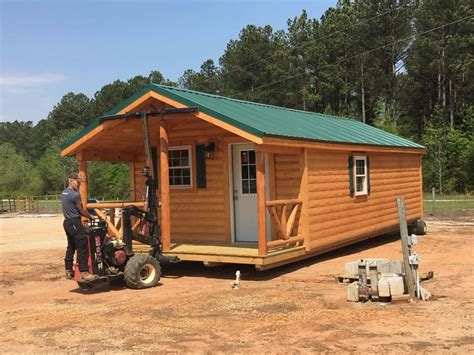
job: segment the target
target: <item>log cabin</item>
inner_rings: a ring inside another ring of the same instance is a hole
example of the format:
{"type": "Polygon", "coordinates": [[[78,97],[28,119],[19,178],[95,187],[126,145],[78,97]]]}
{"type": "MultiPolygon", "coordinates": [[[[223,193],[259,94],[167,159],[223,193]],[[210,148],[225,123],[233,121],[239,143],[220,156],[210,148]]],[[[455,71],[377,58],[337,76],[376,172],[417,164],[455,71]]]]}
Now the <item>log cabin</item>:
{"type": "MultiPolygon", "coordinates": [[[[422,218],[422,182],[421,157],[425,150],[423,146],[355,120],[245,101],[167,86],[150,84],[106,114],[114,115],[144,111],[191,108],[188,112],[149,117],[148,122],[153,168],[158,179],[157,194],[160,201],[159,213],[163,253],[184,260],[200,261],[206,264],[231,263],[253,264],[260,271],[326,252],[353,243],[399,229],[395,199],[402,195],[405,200],[407,223],[411,225],[422,218]]],[[[142,206],[145,181],[140,171],[146,165],[141,120],[103,116],[61,145],[61,156],[75,156],[82,177],[87,181],[87,161],[125,162],[129,165],[130,196],[129,201],[89,203],[88,208],[109,208],[109,231],[120,237],[120,220],[115,221],[113,210],[128,205],[142,206]]],[[[82,201],[87,201],[87,184],[81,184],[82,201]]]]}

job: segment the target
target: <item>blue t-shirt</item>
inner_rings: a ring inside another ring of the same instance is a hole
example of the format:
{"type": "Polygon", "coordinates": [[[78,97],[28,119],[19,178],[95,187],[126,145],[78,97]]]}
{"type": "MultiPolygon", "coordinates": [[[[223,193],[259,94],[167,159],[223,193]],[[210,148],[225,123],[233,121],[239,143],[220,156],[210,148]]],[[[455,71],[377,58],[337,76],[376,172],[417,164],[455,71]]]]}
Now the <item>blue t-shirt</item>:
{"type": "Polygon", "coordinates": [[[61,194],[62,211],[65,219],[80,218],[81,216],[77,208],[77,204],[81,204],[81,200],[80,195],[78,192],[71,188],[66,188],[61,194]]]}

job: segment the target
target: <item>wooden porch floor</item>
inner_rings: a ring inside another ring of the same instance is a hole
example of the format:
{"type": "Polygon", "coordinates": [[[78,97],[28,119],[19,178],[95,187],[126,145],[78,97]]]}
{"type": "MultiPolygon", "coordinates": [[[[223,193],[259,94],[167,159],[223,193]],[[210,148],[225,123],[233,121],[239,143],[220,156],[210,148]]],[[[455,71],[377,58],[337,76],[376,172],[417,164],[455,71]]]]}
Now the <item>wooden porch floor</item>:
{"type": "Polygon", "coordinates": [[[172,243],[170,251],[163,253],[166,255],[179,257],[182,261],[200,261],[206,264],[230,263],[245,264],[254,264],[256,268],[261,270],[270,268],[284,264],[296,258],[300,258],[306,254],[304,246],[296,246],[281,248],[269,249],[267,256],[259,256],[257,245],[253,244],[214,245],[210,244],[204,245],[181,243],[172,243]]]}
{"type": "MultiPolygon", "coordinates": [[[[269,249],[267,256],[258,256],[258,249],[256,244],[233,244],[229,245],[207,244],[175,243],[171,243],[170,251],[162,253],[168,256],[176,256],[183,261],[198,261],[208,265],[225,263],[246,264],[254,265],[259,270],[268,269],[302,259],[309,256],[303,245],[295,246],[289,246],[269,249]]],[[[134,250],[137,252],[148,252],[150,247],[134,242],[134,250]]]]}

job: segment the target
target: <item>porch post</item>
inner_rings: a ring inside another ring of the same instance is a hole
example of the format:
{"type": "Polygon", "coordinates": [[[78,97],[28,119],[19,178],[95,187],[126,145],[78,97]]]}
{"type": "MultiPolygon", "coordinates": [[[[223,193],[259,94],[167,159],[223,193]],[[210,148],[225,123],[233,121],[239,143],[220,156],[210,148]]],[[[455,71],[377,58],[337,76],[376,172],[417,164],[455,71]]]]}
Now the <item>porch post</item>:
{"type": "Polygon", "coordinates": [[[159,146],[160,176],[159,183],[160,181],[161,201],[161,234],[163,251],[169,251],[171,242],[170,237],[170,216],[169,183],[169,173],[168,150],[168,138],[164,122],[160,121],[159,138],[159,146]]]}
{"type": "Polygon", "coordinates": [[[256,150],[256,174],[257,196],[257,212],[258,234],[258,256],[266,256],[267,254],[266,225],[266,213],[265,180],[265,171],[264,167],[265,165],[264,154],[266,153],[256,150]]]}
{"type": "Polygon", "coordinates": [[[82,160],[82,152],[76,155],[76,159],[78,162],[79,171],[78,173],[81,178],[82,181],[79,188],[79,191],[83,207],[85,209],[87,205],[87,195],[88,197],[87,190],[87,161],[82,160]]]}

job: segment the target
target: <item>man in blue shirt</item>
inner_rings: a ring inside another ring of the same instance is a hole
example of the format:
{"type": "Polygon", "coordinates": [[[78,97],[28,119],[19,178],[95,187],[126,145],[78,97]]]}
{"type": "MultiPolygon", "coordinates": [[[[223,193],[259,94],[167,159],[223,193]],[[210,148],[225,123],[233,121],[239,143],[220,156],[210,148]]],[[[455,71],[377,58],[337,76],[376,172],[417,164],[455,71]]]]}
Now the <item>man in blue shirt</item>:
{"type": "Polygon", "coordinates": [[[80,176],[76,172],[68,176],[68,186],[61,194],[62,211],[65,219],[63,225],[67,238],[68,243],[65,258],[66,279],[74,279],[73,264],[74,252],[77,250],[77,261],[82,281],[92,281],[98,277],[88,272],[87,240],[84,228],[81,220],[81,216],[91,219],[97,218],[92,216],[83,208],[80,195],[78,191],[82,181],[80,176]]]}

